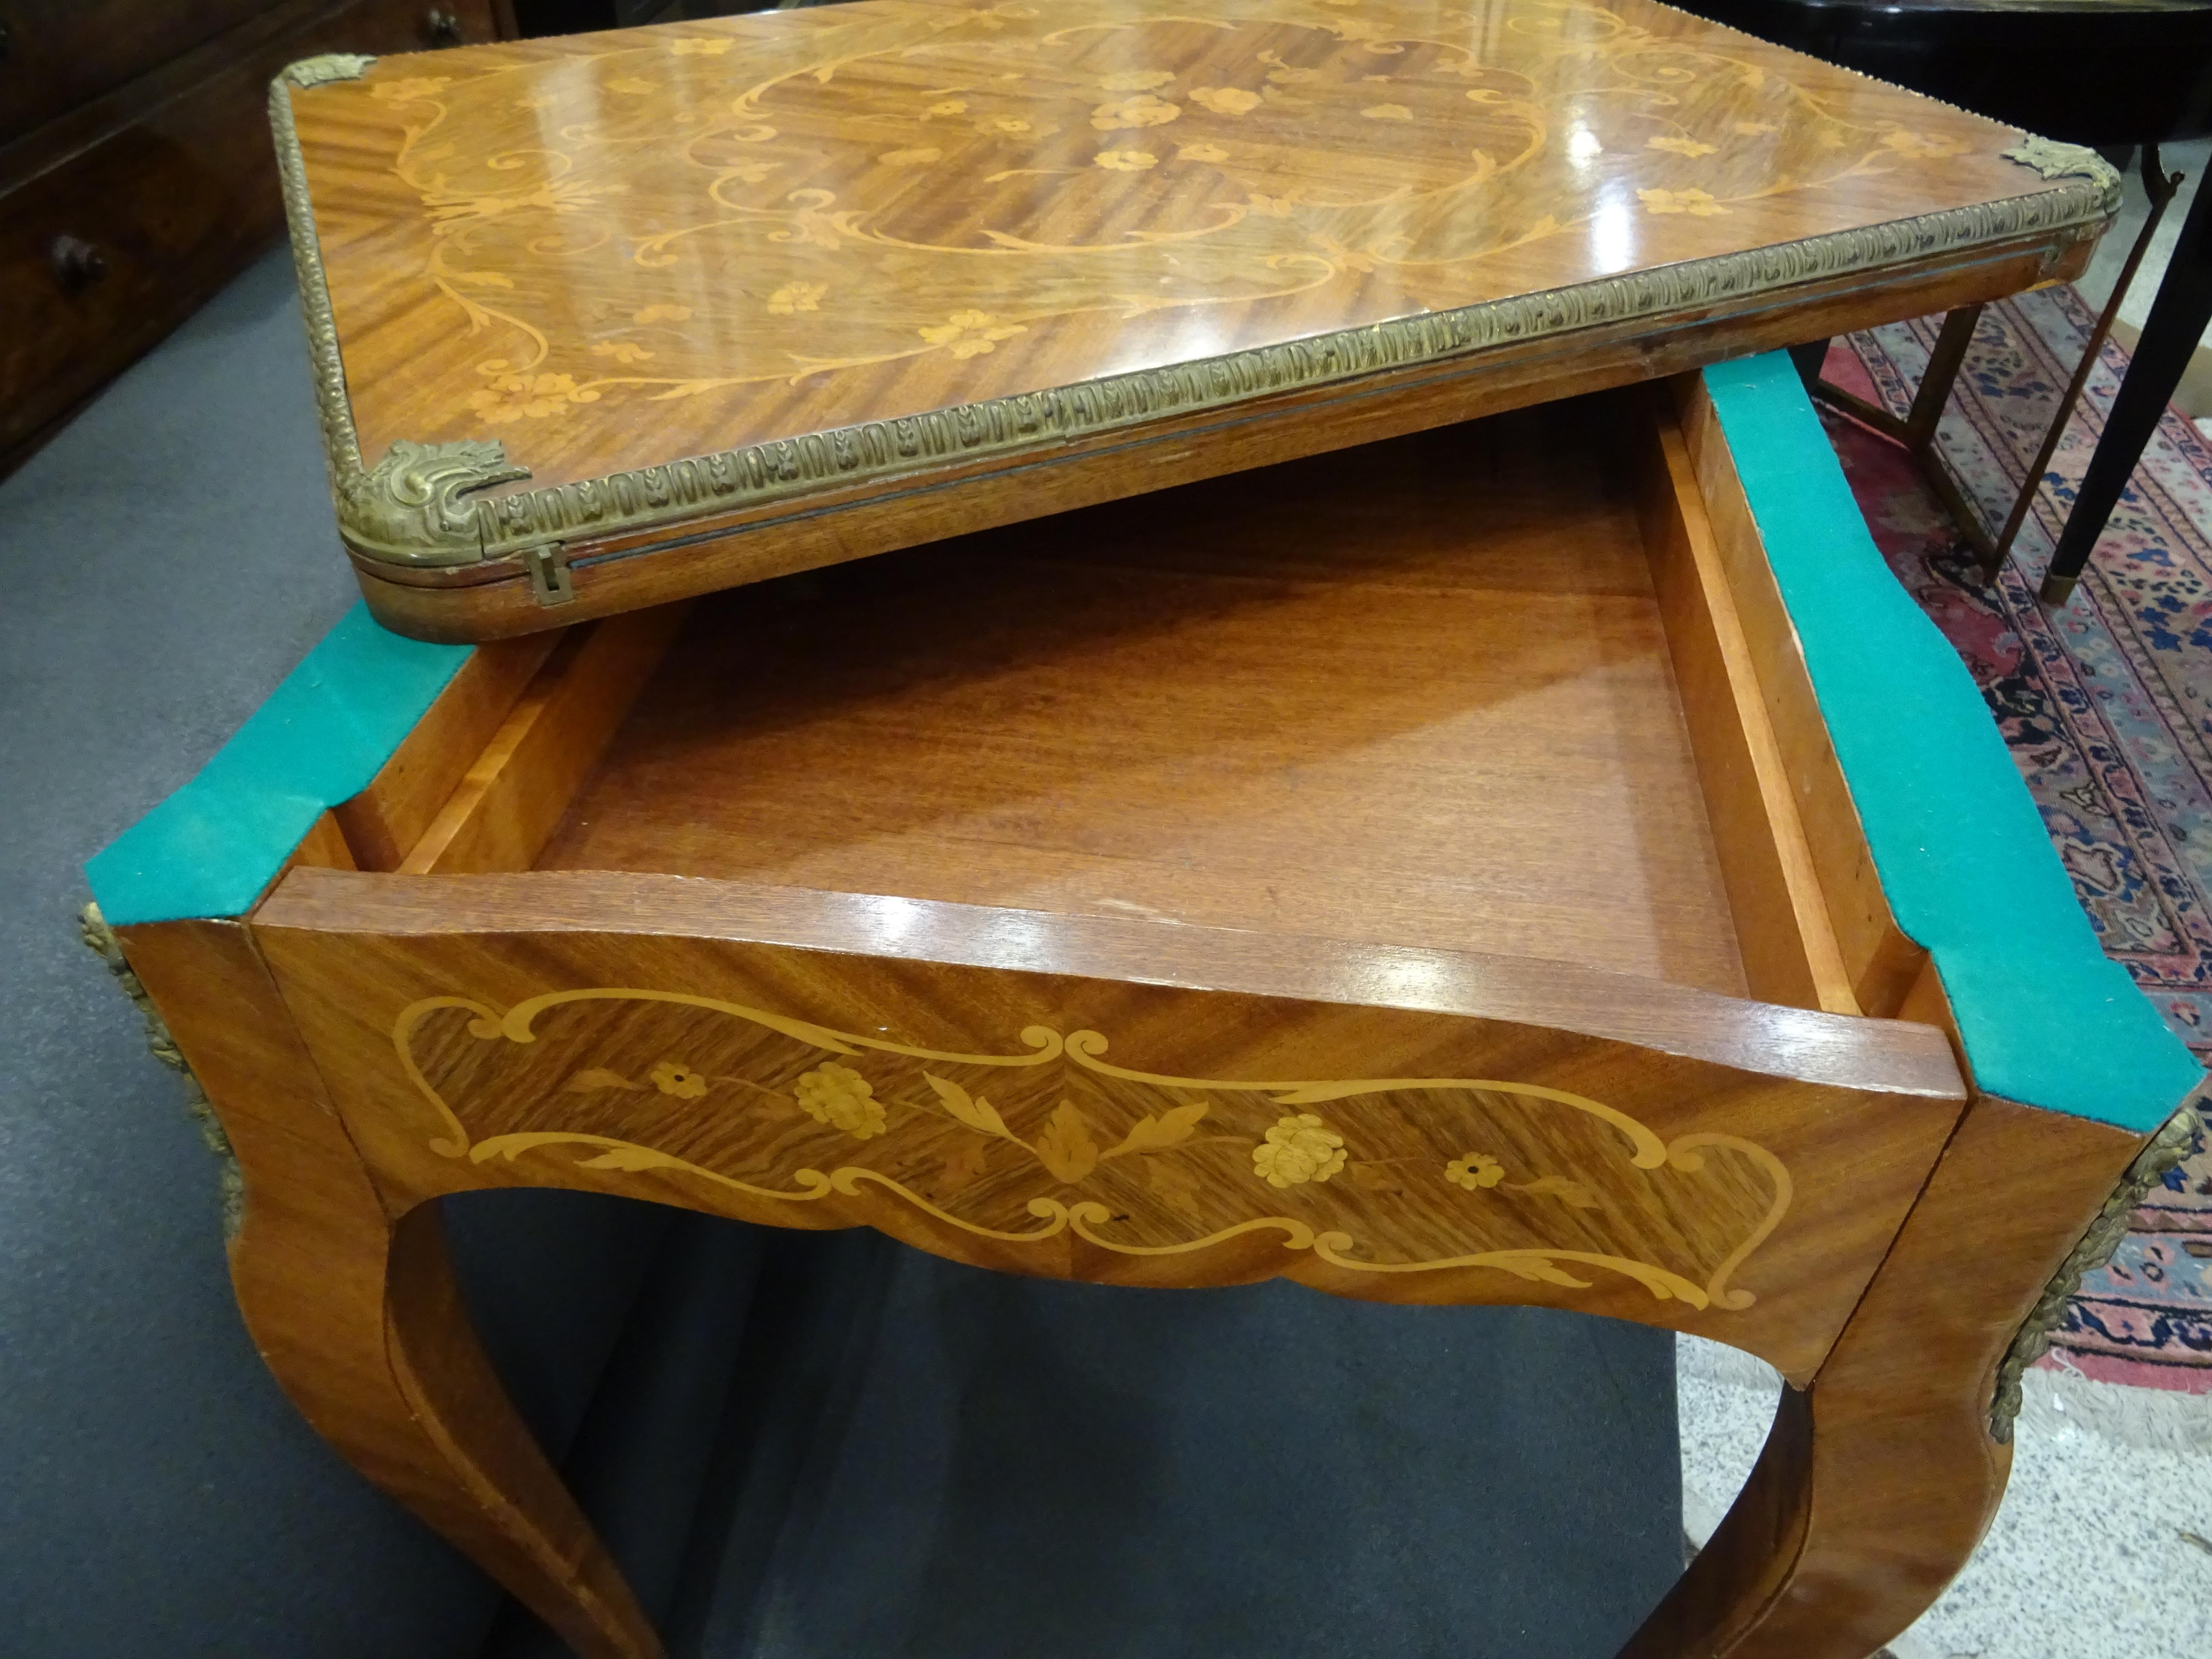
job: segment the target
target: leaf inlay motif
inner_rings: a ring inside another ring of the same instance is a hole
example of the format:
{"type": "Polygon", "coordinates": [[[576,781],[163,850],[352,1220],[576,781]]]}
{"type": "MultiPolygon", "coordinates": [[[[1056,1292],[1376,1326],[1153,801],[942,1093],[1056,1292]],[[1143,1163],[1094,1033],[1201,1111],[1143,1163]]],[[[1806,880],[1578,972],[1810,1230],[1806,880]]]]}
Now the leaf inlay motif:
{"type": "Polygon", "coordinates": [[[392,1033],[400,1066],[437,1118],[430,1150],[484,1169],[525,1163],[556,1180],[564,1169],[680,1182],[762,1220],[793,1204],[862,1205],[845,1218],[897,1228],[889,1202],[958,1234],[1014,1243],[1073,1236],[1122,1255],[1176,1255],[1263,1237],[1355,1275],[1486,1267],[1568,1290],[1589,1287],[1588,1269],[1628,1277],[1657,1297],[1716,1310],[1742,1309],[1756,1298],[1730,1282],[1789,1212],[1792,1182],[1782,1163],[1752,1140],[1714,1132],[1662,1141],[1638,1121],[1601,1102],[1544,1085],[1445,1078],[1226,1081],[1161,1075],[1112,1063],[1101,1033],[1030,1026],[1014,1055],[934,1052],[690,993],[605,988],[548,993],[501,1012],[463,997],[430,997],[403,1011],[392,1033]],[[1650,1213],[1733,1215],[1706,1243],[1607,1248],[1650,1213]],[[640,1117],[635,1077],[649,1069],[653,1107],[640,1117]],[[1460,1153],[1475,1130],[1492,1150],[1460,1153]],[[662,1059],[623,1058],[642,1044],[662,1059]]]}

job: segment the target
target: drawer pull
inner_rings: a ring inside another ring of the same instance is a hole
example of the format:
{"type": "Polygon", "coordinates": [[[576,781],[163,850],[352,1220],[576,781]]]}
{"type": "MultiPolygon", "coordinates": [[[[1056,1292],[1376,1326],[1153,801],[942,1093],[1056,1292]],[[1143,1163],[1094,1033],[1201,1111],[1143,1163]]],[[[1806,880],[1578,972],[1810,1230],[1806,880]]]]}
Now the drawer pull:
{"type": "Polygon", "coordinates": [[[423,31],[429,46],[434,48],[450,47],[462,44],[463,35],[459,21],[454,11],[434,6],[427,13],[423,21],[423,31]]]}
{"type": "Polygon", "coordinates": [[[63,234],[56,236],[50,248],[50,264],[58,283],[67,292],[78,292],[106,276],[109,268],[106,254],[94,245],[71,235],[63,234]]]}

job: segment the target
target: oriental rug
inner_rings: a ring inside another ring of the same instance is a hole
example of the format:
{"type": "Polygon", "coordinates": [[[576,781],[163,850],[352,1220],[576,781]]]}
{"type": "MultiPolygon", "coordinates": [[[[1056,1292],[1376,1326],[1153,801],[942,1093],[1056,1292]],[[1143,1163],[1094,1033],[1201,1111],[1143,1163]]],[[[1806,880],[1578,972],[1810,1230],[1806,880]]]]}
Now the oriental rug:
{"type": "MultiPolygon", "coordinates": [[[[1979,685],[2102,942],[2199,1056],[2212,1061],[2212,446],[2184,416],[2169,409],[2070,604],[2051,613],[2038,606],[2035,590],[2128,362],[2121,348],[2108,342],[2000,580],[1984,588],[1971,550],[1901,449],[1826,409],[1822,418],[1877,544],[1896,575],[1950,641],[1979,685]]],[[[2191,1154],[2136,1214],[2130,1235],[2110,1267],[2085,1281],[2045,1363],[2104,1381],[2212,1395],[2212,1149],[2201,1128],[2191,1154]]],[[[2069,285],[1994,304],[1985,311],[1937,437],[1940,457],[1991,532],[2002,524],[2094,322],[2090,308],[2069,285]]],[[[1917,385],[1942,319],[1933,316],[1838,339],[1827,359],[1826,378],[1902,415],[1917,385]]]]}

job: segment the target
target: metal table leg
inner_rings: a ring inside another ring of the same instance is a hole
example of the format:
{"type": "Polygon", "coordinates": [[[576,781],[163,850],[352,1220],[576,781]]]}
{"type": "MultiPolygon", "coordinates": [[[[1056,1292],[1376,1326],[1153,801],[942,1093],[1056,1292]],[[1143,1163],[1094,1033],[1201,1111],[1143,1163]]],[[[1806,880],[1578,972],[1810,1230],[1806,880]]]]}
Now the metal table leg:
{"type": "MultiPolygon", "coordinates": [[[[1987,549],[1982,571],[1984,582],[1992,582],[2023,524],[2080,397],[2164,215],[2184,176],[2164,174],[2154,143],[2143,147],[2142,174],[2151,208],[2092,331],[2079,364],[2062,398],[2043,442],[2027,471],[2010,514],[1993,547],[1987,549]]],[[[2049,599],[2047,580],[2044,598],[2049,599]]]]}
{"type": "Polygon", "coordinates": [[[2139,343],[2063,530],[2039,594],[2044,603],[2055,605],[2067,602],[2212,315],[2212,190],[2200,183],[2139,343]]]}
{"type": "MultiPolygon", "coordinates": [[[[1993,581],[2016,538],[2130,287],[2182,177],[2162,173],[2156,144],[2143,146],[2143,177],[2151,207],[2035,458],[2028,468],[2002,530],[1993,541],[1980,527],[1978,516],[1934,453],[1935,433],[1983,307],[1976,305],[1948,314],[1911,410],[1903,420],[1807,372],[1814,347],[1791,349],[1810,393],[1906,447],[1966,538],[1978,554],[1984,581],[1993,581]]],[[[2087,556],[2086,546],[2070,567],[2064,564],[2066,541],[2062,538],[2060,556],[2044,585],[2042,598],[2048,604],[2063,604],[2087,556]]],[[[2121,476],[2123,483],[2140,453],[2143,440],[2138,440],[2121,476]]],[[[2160,410],[2172,389],[2170,382],[2156,401],[2160,410]]]]}

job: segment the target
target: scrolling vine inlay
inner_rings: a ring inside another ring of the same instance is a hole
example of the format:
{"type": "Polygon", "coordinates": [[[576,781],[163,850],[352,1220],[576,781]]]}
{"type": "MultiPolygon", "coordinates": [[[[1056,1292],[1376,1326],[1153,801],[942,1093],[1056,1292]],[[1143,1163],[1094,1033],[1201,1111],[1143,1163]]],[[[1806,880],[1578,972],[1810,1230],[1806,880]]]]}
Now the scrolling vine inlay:
{"type": "Polygon", "coordinates": [[[826,1204],[842,1220],[877,1219],[900,1205],[1002,1247],[1073,1237],[1119,1255],[1173,1257],[1257,1232],[1350,1273],[1384,1274],[1484,1267],[1569,1289],[1588,1289],[1592,1273],[1620,1274],[1693,1309],[1744,1310],[1756,1297],[1734,1281],[1789,1208],[1792,1182],[1782,1162],[1753,1140],[1707,1132],[1663,1140],[1644,1123],[1597,1100],[1546,1085],[1465,1078],[1218,1080],[1163,1075],[1112,1064],[1101,1033],[1028,1028],[1015,1054],[936,1053],[699,995],[596,988],[543,994],[502,1012],[465,997],[427,998],[400,1013],[392,1036],[402,1067],[437,1115],[431,1151],[477,1164],[527,1163],[621,1190],[668,1179],[759,1220],[793,1220],[792,1206],[826,1204]]]}
{"type": "MultiPolygon", "coordinates": [[[[588,527],[602,529],[955,453],[1005,448],[1358,371],[1887,264],[2022,234],[2092,228],[2110,211],[2105,180],[2049,183],[2003,155],[2019,133],[1638,0],[1604,8],[1573,0],[1136,0],[1104,15],[1073,4],[867,0],[854,5],[378,62],[356,81],[279,92],[277,121],[311,306],[325,283],[345,364],[323,375],[341,473],[395,445],[495,439],[541,488],[503,497],[472,526],[429,525],[411,552],[436,562],[588,527]],[[1055,388],[1097,388],[1098,406],[1046,404],[1055,388]],[[718,456],[697,477],[664,465],[683,455],[718,456]]],[[[407,543],[368,532],[358,544],[405,557],[407,543]]]]}

